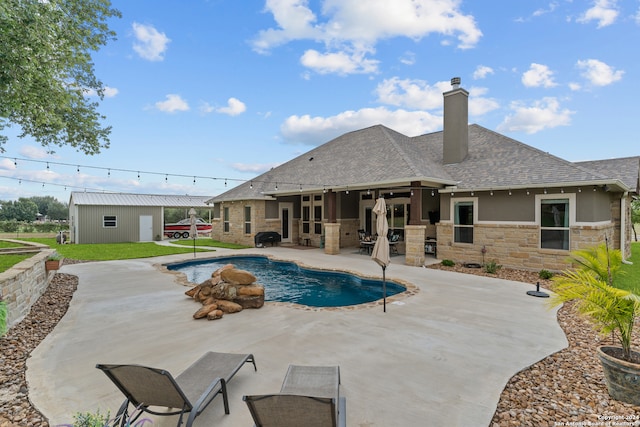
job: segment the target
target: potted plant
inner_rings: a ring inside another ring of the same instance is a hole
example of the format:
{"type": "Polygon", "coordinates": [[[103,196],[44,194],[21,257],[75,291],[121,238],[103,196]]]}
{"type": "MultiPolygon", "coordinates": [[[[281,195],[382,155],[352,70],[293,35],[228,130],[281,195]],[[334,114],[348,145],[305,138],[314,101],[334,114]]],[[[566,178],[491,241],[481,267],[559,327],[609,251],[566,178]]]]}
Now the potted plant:
{"type": "Polygon", "coordinates": [[[599,346],[596,351],[602,365],[609,394],[613,399],[640,406],[640,353],[631,349],[633,328],[636,318],[640,312],[640,296],[636,292],[615,288],[614,282],[622,264],[622,256],[620,250],[609,250],[607,244],[604,243],[596,247],[572,252],[570,259],[577,267],[552,278],[554,284],[553,289],[555,293],[549,303],[554,306],[570,301],[575,301],[576,308],[580,314],[585,315],[593,321],[597,330],[605,336],[610,334],[619,341],[620,346],[599,346]]]}
{"type": "Polygon", "coordinates": [[[56,254],[54,255],[50,255],[45,261],[45,267],[47,271],[55,270],[59,270],[60,264],[62,257],[56,254]]]}

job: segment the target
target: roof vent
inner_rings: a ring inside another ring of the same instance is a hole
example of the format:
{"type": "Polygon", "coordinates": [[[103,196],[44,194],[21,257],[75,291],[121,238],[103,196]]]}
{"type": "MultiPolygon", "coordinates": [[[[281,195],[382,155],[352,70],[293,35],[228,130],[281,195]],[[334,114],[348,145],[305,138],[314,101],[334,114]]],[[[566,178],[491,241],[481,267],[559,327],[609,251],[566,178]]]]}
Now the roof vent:
{"type": "Polygon", "coordinates": [[[461,82],[461,78],[459,77],[455,77],[451,79],[451,84],[453,88],[454,89],[458,89],[460,86],[461,82]]]}

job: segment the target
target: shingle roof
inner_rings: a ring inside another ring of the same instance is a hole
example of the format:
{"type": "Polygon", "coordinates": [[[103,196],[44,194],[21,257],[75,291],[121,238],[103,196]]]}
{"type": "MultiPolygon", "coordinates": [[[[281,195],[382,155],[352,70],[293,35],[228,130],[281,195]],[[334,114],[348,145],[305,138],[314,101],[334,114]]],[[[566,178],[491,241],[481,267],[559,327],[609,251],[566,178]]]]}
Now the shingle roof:
{"type": "Polygon", "coordinates": [[[640,177],[639,173],[640,167],[640,156],[633,157],[630,157],[611,159],[591,161],[575,162],[579,165],[593,170],[605,175],[619,179],[622,182],[637,193],[640,191],[640,177]]]}
{"type": "Polygon", "coordinates": [[[71,192],[71,199],[75,205],[94,205],[117,206],[126,206],[179,207],[207,207],[206,202],[211,199],[211,196],[168,195],[131,194],[129,193],[108,193],[86,192],[71,192]]]}
{"type": "MultiPolygon", "coordinates": [[[[469,126],[469,148],[467,157],[461,163],[445,165],[444,169],[459,182],[457,187],[466,189],[519,188],[528,186],[561,185],[599,182],[608,179],[609,177],[567,161],[475,124],[469,126]]],[[[442,132],[414,138],[427,146],[434,162],[442,163],[442,132]]]]}
{"type": "MultiPolygon", "coordinates": [[[[633,168],[630,162],[626,163],[624,179],[612,168],[605,168],[606,164],[599,165],[572,163],[475,124],[469,126],[469,148],[467,157],[461,163],[443,165],[443,131],[413,137],[409,137],[381,125],[371,127],[347,133],[309,151],[304,154],[212,199],[216,201],[252,199],[302,191],[316,191],[324,189],[359,189],[388,187],[406,185],[412,181],[421,181],[423,185],[439,187],[456,185],[459,189],[486,189],[605,184],[614,184],[637,188],[636,182],[629,186],[633,168]]],[[[634,169],[637,175],[638,167],[637,163],[634,169]]]]}
{"type": "Polygon", "coordinates": [[[390,183],[406,183],[418,179],[430,181],[438,185],[455,183],[441,165],[431,161],[419,152],[412,139],[381,125],[371,127],[345,134],[311,150],[257,177],[252,181],[244,183],[214,198],[213,201],[250,199],[266,197],[271,194],[289,192],[310,191],[341,188],[359,189],[373,188],[381,182],[390,183]]]}

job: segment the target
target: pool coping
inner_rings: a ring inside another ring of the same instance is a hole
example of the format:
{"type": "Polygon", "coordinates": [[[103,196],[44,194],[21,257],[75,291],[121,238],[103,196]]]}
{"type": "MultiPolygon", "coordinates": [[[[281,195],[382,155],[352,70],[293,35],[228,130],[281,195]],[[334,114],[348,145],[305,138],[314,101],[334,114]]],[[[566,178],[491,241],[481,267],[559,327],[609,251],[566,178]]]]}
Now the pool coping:
{"type": "MultiPolygon", "coordinates": [[[[388,304],[403,304],[403,300],[415,295],[420,292],[420,288],[414,284],[402,279],[393,278],[393,279],[388,278],[386,280],[399,284],[405,287],[405,291],[389,296],[374,301],[358,304],[345,306],[325,307],[319,307],[311,306],[290,302],[266,301],[263,303],[266,305],[293,308],[300,310],[317,312],[326,311],[349,311],[376,308],[388,304]]],[[[320,271],[345,273],[350,274],[363,279],[376,280],[381,281],[380,276],[365,275],[355,271],[339,268],[327,268],[315,266],[297,260],[275,256],[271,254],[221,254],[196,259],[199,262],[207,262],[219,258],[248,257],[262,257],[281,262],[290,262],[295,264],[302,268],[320,271]]],[[[181,285],[187,287],[192,288],[199,285],[188,281],[185,274],[181,272],[170,269],[166,266],[174,264],[183,264],[191,261],[189,260],[183,260],[181,261],[160,263],[152,264],[156,269],[163,273],[167,273],[173,275],[176,282],[181,285]]]]}

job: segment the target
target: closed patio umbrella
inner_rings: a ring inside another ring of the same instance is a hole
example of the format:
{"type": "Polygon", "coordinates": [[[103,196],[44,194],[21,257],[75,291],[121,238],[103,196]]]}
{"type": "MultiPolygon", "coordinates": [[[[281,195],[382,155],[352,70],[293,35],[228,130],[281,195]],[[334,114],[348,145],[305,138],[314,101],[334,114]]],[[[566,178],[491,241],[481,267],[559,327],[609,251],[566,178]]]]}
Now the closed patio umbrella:
{"type": "Polygon", "coordinates": [[[383,279],[383,311],[386,312],[386,279],[385,275],[386,267],[390,264],[389,245],[387,236],[388,230],[388,224],[386,214],[386,204],[384,198],[380,196],[375,205],[373,211],[377,216],[376,225],[376,231],[378,235],[372,253],[371,258],[382,267],[383,279]]]}

